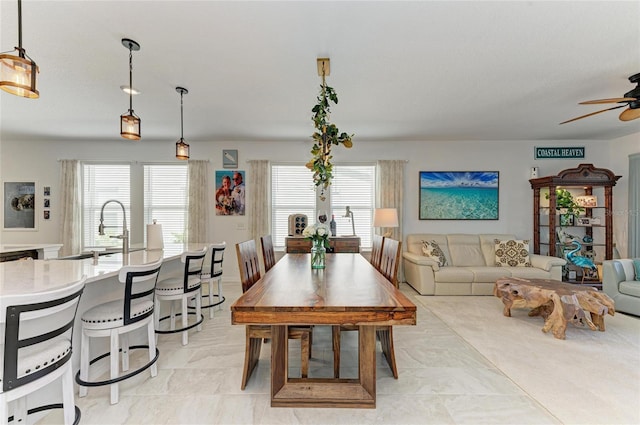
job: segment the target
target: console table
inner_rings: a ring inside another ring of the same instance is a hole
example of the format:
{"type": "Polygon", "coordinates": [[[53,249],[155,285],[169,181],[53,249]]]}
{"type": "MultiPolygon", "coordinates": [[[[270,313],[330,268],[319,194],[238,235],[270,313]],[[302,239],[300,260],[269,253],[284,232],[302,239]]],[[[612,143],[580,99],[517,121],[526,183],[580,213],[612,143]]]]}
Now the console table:
{"type": "MultiPolygon", "coordinates": [[[[338,237],[329,237],[330,250],[335,253],[359,253],[360,241],[360,237],[354,236],[338,236],[338,237]]],[[[285,253],[294,253],[298,254],[303,253],[310,253],[311,247],[311,240],[301,237],[285,237],[285,253]]]]}

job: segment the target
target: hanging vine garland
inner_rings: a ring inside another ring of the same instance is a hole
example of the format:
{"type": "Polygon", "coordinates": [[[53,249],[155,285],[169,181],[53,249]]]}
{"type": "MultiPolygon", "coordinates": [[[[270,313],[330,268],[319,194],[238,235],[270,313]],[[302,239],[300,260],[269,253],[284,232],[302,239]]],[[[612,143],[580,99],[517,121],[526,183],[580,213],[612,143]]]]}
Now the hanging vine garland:
{"type": "Polygon", "coordinates": [[[332,171],[333,167],[331,160],[333,158],[331,154],[332,145],[342,145],[346,148],[350,148],[353,146],[352,139],[353,135],[349,135],[344,132],[340,133],[336,125],[331,123],[329,119],[330,111],[330,103],[337,104],[338,100],[337,94],[333,88],[326,85],[325,77],[327,73],[324,60],[328,65],[328,59],[317,59],[322,62],[322,83],[316,104],[312,109],[313,114],[312,119],[316,130],[312,136],[314,144],[311,150],[312,158],[306,165],[313,173],[314,186],[321,187],[321,191],[320,196],[321,200],[325,200],[324,192],[329,186],[333,177],[332,171]]]}

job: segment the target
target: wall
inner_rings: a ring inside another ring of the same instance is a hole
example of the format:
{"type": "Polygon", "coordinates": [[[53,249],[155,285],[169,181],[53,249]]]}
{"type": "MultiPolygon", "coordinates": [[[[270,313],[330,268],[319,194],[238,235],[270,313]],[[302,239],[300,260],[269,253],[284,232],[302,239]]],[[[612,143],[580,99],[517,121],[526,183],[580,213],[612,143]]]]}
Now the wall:
{"type": "MultiPolygon", "coordinates": [[[[538,166],[540,176],[555,174],[564,169],[574,167],[581,163],[593,163],[599,167],[611,168],[616,174],[625,174],[627,166],[617,151],[615,164],[611,164],[610,157],[614,151],[607,142],[595,141],[555,142],[525,141],[503,142],[456,141],[428,142],[360,142],[356,138],[352,149],[334,149],[335,163],[393,159],[407,160],[404,188],[405,193],[404,234],[419,232],[449,233],[478,232],[512,233],[523,238],[532,238],[532,192],[528,182],[531,166],[538,166]],[[500,202],[499,221],[431,221],[418,219],[418,173],[425,170],[444,171],[488,170],[500,172],[500,202]],[[534,160],[534,146],[586,146],[586,158],[579,160],[534,160]]],[[[59,242],[59,159],[78,159],[83,160],[167,162],[174,161],[174,142],[157,142],[146,140],[136,142],[117,140],[107,142],[59,142],[41,141],[13,143],[3,140],[0,149],[1,176],[3,181],[35,180],[40,196],[43,186],[51,186],[51,219],[46,221],[42,217],[42,196],[37,203],[38,230],[34,232],[1,231],[0,243],[59,242]]],[[[247,169],[247,159],[262,159],[300,163],[308,159],[311,140],[297,142],[190,142],[192,159],[210,159],[210,173],[222,168],[221,149],[239,149],[240,169],[247,169]]],[[[238,275],[234,244],[248,238],[246,217],[217,217],[211,213],[210,241],[226,241],[229,247],[225,260],[225,278],[234,278],[238,275]]],[[[614,192],[616,204],[621,206],[626,193],[617,188],[614,192]]],[[[633,143],[630,139],[622,142],[631,150],[633,143]]],[[[251,187],[247,187],[247,202],[251,201],[251,187]]],[[[212,177],[209,193],[214,193],[214,181],[212,177]]]]}

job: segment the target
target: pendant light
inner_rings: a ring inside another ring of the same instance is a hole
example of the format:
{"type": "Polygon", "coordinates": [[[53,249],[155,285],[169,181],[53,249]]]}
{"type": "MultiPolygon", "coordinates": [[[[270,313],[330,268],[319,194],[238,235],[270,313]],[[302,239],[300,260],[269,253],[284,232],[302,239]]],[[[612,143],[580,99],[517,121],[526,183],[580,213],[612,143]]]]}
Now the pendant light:
{"type": "Polygon", "coordinates": [[[183,160],[189,160],[189,145],[185,141],[183,135],[183,95],[188,93],[188,89],[181,87],[176,87],[176,91],[180,94],[180,99],[181,121],[181,135],[180,139],[176,143],[176,158],[183,160]]]}
{"type": "Polygon", "coordinates": [[[18,46],[14,48],[17,54],[10,54],[4,53],[0,54],[0,89],[15,95],[28,98],[39,98],[39,93],[36,87],[36,76],[39,71],[39,69],[35,62],[26,54],[25,50],[22,46],[22,25],[21,0],[18,0],[18,46]]]}
{"type": "MultiPolygon", "coordinates": [[[[130,101],[129,110],[120,117],[120,133],[123,138],[134,140],[140,140],[141,136],[141,119],[135,115],[132,105],[132,98],[133,94],[131,91],[129,94],[130,101]]],[[[131,39],[123,38],[121,41],[124,47],[126,47],[129,51],[129,87],[133,87],[132,80],[132,51],[140,51],[140,46],[138,43],[131,39]]]]}

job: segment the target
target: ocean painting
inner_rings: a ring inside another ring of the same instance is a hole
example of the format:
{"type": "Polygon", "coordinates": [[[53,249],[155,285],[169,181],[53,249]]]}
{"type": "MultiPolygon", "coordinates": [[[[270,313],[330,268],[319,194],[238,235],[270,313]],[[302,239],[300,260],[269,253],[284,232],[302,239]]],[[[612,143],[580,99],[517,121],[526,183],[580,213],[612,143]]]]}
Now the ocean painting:
{"type": "Polygon", "coordinates": [[[420,171],[419,175],[420,179],[419,219],[434,220],[498,220],[499,202],[499,171],[438,172],[420,171]]]}

